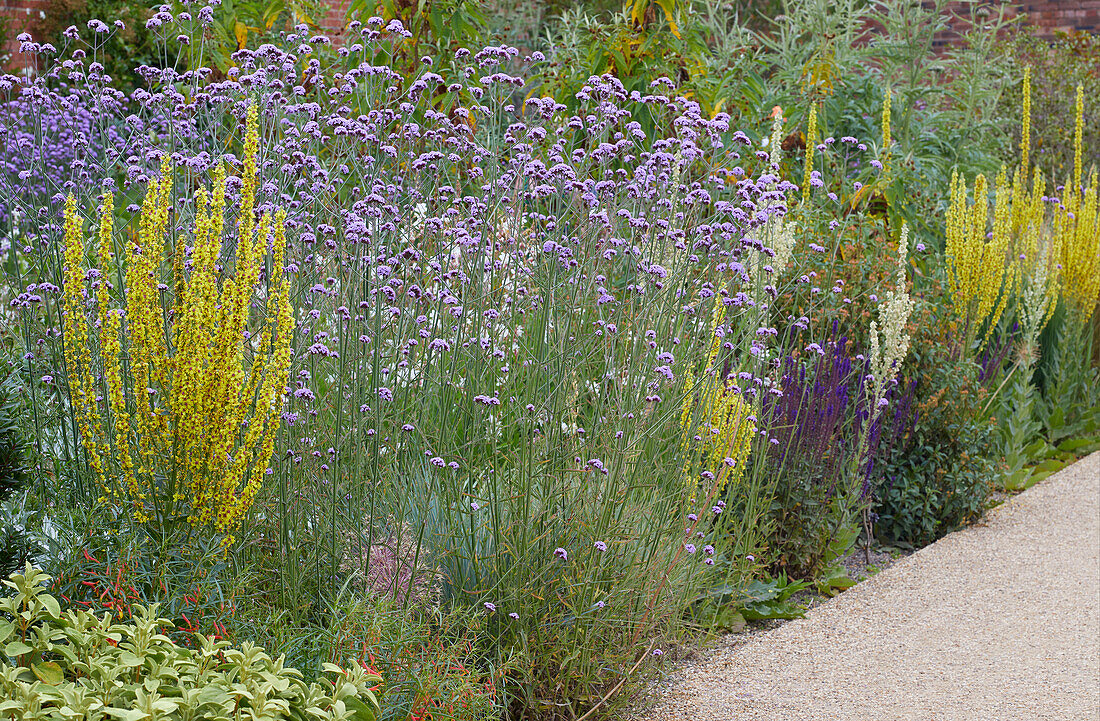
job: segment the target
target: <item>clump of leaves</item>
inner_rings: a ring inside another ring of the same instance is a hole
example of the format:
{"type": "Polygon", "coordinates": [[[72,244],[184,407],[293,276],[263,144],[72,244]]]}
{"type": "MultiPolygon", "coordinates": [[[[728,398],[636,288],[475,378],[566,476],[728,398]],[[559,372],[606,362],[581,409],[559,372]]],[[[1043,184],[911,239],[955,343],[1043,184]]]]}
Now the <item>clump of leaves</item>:
{"type": "Polygon", "coordinates": [[[116,623],[112,615],[97,616],[84,611],[63,611],[58,601],[43,589],[50,576],[28,564],[23,574],[13,574],[3,583],[15,593],[0,600],[0,696],[0,716],[11,717],[49,713],[53,708],[67,717],[137,719],[202,719],[248,717],[261,721],[295,718],[377,720],[380,710],[373,688],[382,681],[359,666],[343,667],[325,663],[323,680],[306,685],[299,670],[284,666],[282,657],[273,660],[262,648],[246,642],[239,648],[197,634],[198,650],[181,648],[161,632],[170,622],[157,616],[157,606],[137,606],[131,623],[116,623]]]}
{"type": "Polygon", "coordinates": [[[789,579],[783,572],[774,577],[765,577],[740,587],[729,584],[723,584],[707,590],[691,607],[691,612],[699,625],[708,625],[716,630],[739,631],[746,621],[802,618],[805,613],[805,608],[792,598],[797,593],[811,587],[808,581],[789,579]]]}
{"type": "Polygon", "coordinates": [[[747,620],[795,619],[803,617],[806,609],[791,598],[795,594],[810,587],[810,582],[800,580],[789,580],[785,574],[780,573],[777,577],[760,579],[752,582],[743,590],[740,605],[740,613],[747,620]]]}
{"type": "Polygon", "coordinates": [[[893,432],[899,438],[886,454],[876,459],[877,499],[876,537],[895,545],[919,547],[932,542],[979,516],[985,508],[995,474],[994,461],[996,455],[992,422],[981,418],[981,410],[987,399],[987,392],[979,380],[980,366],[946,348],[953,341],[934,333],[918,335],[905,362],[906,373],[899,383],[913,396],[913,412],[899,418],[893,432]]]}

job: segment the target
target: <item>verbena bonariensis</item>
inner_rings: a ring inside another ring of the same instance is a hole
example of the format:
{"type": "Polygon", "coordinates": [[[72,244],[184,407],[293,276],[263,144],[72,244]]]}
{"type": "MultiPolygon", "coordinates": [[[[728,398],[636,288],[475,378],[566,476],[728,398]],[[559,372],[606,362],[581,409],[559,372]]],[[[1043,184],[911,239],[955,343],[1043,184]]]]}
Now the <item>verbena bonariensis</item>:
{"type": "MultiPolygon", "coordinates": [[[[301,25],[283,43],[234,53],[235,66],[224,77],[198,63],[193,71],[139,67],[148,84],[100,117],[97,133],[161,119],[158,132],[127,136],[133,151],[106,160],[100,175],[60,185],[88,209],[104,188],[135,194],[154,177],[166,152],[176,168],[169,245],[188,256],[189,192],[221,162],[228,164],[226,225],[240,224],[241,164],[234,138],[252,102],[261,109],[257,214],[286,208],[287,262],[297,329],[272,473],[253,513],[251,532],[277,538],[284,598],[302,598],[338,586],[353,567],[376,586],[370,551],[388,538],[416,539],[412,564],[431,559],[427,570],[384,572],[410,586],[392,597],[415,601],[425,578],[440,578],[443,601],[482,606],[488,615],[486,646],[500,663],[522,649],[538,658],[517,675],[511,692],[529,702],[553,694],[584,708],[613,684],[662,633],[678,628],[684,608],[709,584],[740,583],[750,568],[768,501],[759,474],[724,484],[721,469],[742,465],[746,422],[758,449],[779,440],[757,421],[764,395],[780,395],[787,326],[807,327],[806,318],[785,318],[773,308],[784,287],[814,282],[792,269],[806,253],[796,243],[803,229],[786,218],[789,191],[780,162],[721,114],[707,119],[665,79],[654,83],[651,95],[627,94],[614,77],[591,78],[572,114],[551,98],[515,99],[524,79],[501,71],[518,53],[505,46],[458,52],[449,61],[426,59],[417,77],[400,77],[385,60],[407,31],[372,17],[337,50],[301,25]],[[638,105],[666,118],[673,135],[648,138],[630,114],[638,105]],[[733,394],[755,413],[714,412],[713,399],[733,394]],[[684,471],[684,441],[706,461],[684,471]],[[705,434],[730,440],[693,449],[705,434]]],[[[61,378],[57,292],[52,290],[18,306],[30,329],[28,368],[61,378]]],[[[19,298],[33,285],[59,283],[57,204],[52,200],[20,260],[19,298]]],[[[172,15],[166,6],[150,22],[196,47],[212,8],[172,15]]],[[[51,73],[40,80],[4,79],[24,95],[47,93],[51,73]]],[[[56,77],[80,82],[87,58],[68,58],[56,77]]],[[[130,206],[115,224],[121,234],[137,212],[130,206]]],[[[228,268],[236,249],[227,241],[219,259],[228,268]]],[[[273,278],[262,274],[256,290],[263,298],[273,278]]],[[[63,379],[42,391],[66,395],[63,379]]],[[[779,118],[767,148],[778,150],[779,118]]],[[[408,564],[409,553],[382,560],[408,564]]]]}

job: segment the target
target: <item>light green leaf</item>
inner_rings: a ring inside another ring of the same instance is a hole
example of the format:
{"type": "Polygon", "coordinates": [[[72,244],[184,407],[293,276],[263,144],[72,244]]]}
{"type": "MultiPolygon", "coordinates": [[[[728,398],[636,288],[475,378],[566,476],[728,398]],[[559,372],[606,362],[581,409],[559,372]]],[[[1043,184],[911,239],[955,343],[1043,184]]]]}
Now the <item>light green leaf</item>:
{"type": "Polygon", "coordinates": [[[147,712],[136,709],[122,709],[114,707],[105,707],[101,711],[124,721],[142,721],[151,715],[147,712]]]}
{"type": "Polygon", "coordinates": [[[52,619],[59,619],[61,615],[61,611],[59,603],[52,595],[44,594],[38,598],[45,607],[52,619]]]}
{"type": "Polygon", "coordinates": [[[4,646],[4,654],[10,657],[17,657],[32,652],[34,649],[30,646],[20,641],[13,641],[4,646]]]}
{"type": "Polygon", "coordinates": [[[61,684],[64,680],[64,672],[60,665],[55,662],[52,661],[43,663],[30,665],[35,676],[44,683],[55,686],[61,684]]]}

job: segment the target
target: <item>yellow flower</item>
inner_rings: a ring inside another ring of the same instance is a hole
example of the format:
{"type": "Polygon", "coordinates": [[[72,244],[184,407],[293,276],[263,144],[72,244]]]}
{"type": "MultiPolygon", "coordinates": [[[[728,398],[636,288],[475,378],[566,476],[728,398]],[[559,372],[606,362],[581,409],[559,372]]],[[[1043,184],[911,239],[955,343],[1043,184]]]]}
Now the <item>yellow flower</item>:
{"type": "MultiPolygon", "coordinates": [[[[108,500],[127,502],[136,520],[165,520],[183,513],[195,527],[211,528],[228,539],[256,498],[272,456],[291,359],[291,336],[294,324],[288,278],[283,274],[286,213],[281,209],[254,219],[257,187],[258,113],[253,105],[246,123],[244,170],[232,265],[218,266],[225,235],[226,174],[221,166],[213,172],[213,188],[196,190],[193,238],[173,240],[168,223],[172,197],[172,167],[166,156],[145,197],[136,240],[125,245],[125,295],[113,300],[103,279],[97,287],[99,354],[106,390],[102,413],[97,400],[85,297],[83,233],[74,198],[66,203],[66,276],[64,294],[67,370],[82,440],[108,500]],[[260,327],[251,322],[251,309],[270,244],[270,272],[260,327]],[[162,268],[171,268],[171,285],[161,283],[162,268]],[[192,245],[189,267],[183,262],[184,247],[192,245]],[[122,357],[129,357],[129,378],[123,374],[122,357]]],[[[113,196],[107,192],[100,210],[99,245],[101,271],[111,267],[113,196]]]]}
{"type": "Polygon", "coordinates": [[[816,103],[811,105],[805,142],[806,146],[805,151],[805,158],[803,179],[802,183],[803,199],[803,203],[808,203],[811,185],[810,184],[811,176],[813,169],[813,159],[817,127],[817,118],[816,103]]]}
{"type": "Polygon", "coordinates": [[[996,201],[993,222],[993,232],[989,232],[989,207],[986,180],[983,175],[976,176],[973,194],[974,204],[969,204],[966,182],[953,172],[950,190],[951,200],[947,215],[946,259],[950,296],[956,312],[964,322],[968,339],[974,339],[984,326],[986,339],[998,321],[1014,284],[1015,266],[1011,258],[1008,229],[1010,218],[1009,190],[1003,169],[996,181],[996,201]]]}

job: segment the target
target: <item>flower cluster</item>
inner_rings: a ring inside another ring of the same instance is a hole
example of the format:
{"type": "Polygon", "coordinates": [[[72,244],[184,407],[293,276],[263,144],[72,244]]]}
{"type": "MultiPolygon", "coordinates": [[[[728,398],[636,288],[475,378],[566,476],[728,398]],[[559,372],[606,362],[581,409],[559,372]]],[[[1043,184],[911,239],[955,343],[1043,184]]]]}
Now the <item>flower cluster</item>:
{"type": "Polygon", "coordinates": [[[182,501],[192,524],[230,533],[254,500],[272,455],[291,358],[290,337],[293,327],[288,280],[283,271],[285,212],[265,213],[256,225],[254,211],[258,149],[258,111],[251,107],[246,122],[244,173],[237,226],[233,273],[219,263],[225,224],[226,173],[218,168],[213,190],[198,189],[193,238],[176,236],[169,228],[174,169],[166,156],[146,195],[136,238],[126,244],[122,259],[114,259],[113,194],[107,191],[100,207],[97,266],[85,269],[86,247],[74,195],[67,201],[65,217],[66,278],[64,288],[66,366],[84,448],[106,496],[130,505],[137,520],[146,521],[153,514],[169,518],[182,501]],[[270,244],[270,272],[264,287],[266,321],[255,337],[250,331],[252,296],[261,285],[261,266],[270,244]],[[93,374],[93,352],[97,344],[103,384],[93,374]],[[89,304],[99,311],[94,332],[87,321],[89,304]],[[122,357],[127,359],[129,374],[122,374],[122,357]]]}

